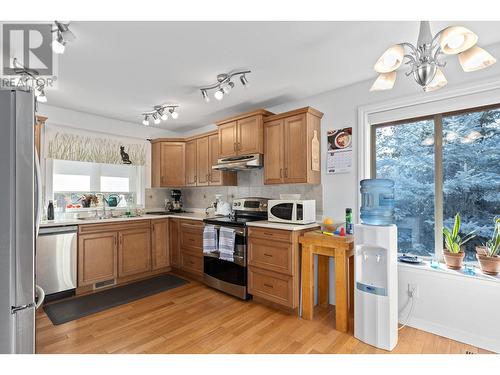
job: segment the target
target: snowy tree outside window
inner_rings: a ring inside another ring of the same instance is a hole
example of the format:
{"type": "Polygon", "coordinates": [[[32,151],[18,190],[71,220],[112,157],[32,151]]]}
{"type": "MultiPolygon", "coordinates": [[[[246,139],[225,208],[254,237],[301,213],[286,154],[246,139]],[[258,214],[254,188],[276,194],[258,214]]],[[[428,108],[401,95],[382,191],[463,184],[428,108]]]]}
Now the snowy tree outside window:
{"type": "Polygon", "coordinates": [[[393,124],[377,125],[374,129],[375,148],[374,153],[375,177],[380,178],[389,178],[395,181],[395,195],[396,201],[395,214],[398,227],[398,251],[431,257],[435,252],[435,223],[434,213],[435,197],[435,160],[442,164],[443,178],[436,186],[442,186],[443,196],[443,207],[438,207],[443,213],[443,225],[451,227],[455,213],[460,212],[462,219],[462,232],[467,233],[474,230],[478,236],[466,245],[466,261],[475,261],[475,247],[488,239],[493,231],[493,219],[500,214],[500,107],[438,116],[393,124]],[[442,155],[435,155],[435,140],[442,140],[443,148],[442,155]],[[440,119],[442,126],[436,125],[440,119]],[[435,135],[436,129],[441,130],[435,135]]]}

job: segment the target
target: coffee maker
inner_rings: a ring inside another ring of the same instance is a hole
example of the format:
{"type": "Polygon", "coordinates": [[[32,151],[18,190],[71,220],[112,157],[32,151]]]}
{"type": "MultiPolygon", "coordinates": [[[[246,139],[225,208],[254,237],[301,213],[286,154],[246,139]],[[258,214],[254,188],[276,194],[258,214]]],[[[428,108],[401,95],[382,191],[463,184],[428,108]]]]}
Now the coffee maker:
{"type": "Polygon", "coordinates": [[[171,190],[171,199],[172,197],[171,206],[171,211],[176,212],[180,212],[182,209],[182,203],[181,196],[182,194],[180,190],[179,190],[173,189],[175,190],[171,190]]]}

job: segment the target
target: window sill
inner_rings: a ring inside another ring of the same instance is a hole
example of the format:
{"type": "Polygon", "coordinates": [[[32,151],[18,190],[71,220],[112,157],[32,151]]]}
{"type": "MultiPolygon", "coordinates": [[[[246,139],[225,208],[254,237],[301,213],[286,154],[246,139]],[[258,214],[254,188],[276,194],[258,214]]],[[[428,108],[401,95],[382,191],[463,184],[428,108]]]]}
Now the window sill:
{"type": "Polygon", "coordinates": [[[422,263],[414,265],[415,264],[409,264],[398,261],[398,268],[403,268],[409,270],[414,270],[433,273],[436,276],[444,277],[449,278],[456,278],[456,277],[469,279],[492,283],[496,283],[500,285],[500,275],[494,276],[483,274],[478,266],[475,269],[475,275],[466,274],[463,269],[461,270],[454,270],[448,269],[444,263],[440,263],[438,268],[432,268],[429,261],[424,260],[422,263]]]}

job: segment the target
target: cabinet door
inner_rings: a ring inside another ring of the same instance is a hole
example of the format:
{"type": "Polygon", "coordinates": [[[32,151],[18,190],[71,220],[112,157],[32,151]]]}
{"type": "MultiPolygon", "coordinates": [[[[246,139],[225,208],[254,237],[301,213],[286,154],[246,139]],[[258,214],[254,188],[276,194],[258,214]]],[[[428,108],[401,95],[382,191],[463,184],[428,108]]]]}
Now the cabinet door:
{"type": "Polygon", "coordinates": [[[170,219],[169,225],[170,255],[170,260],[172,267],[180,268],[180,229],[179,231],[180,223],[180,219],[170,219]]]}
{"type": "Polygon", "coordinates": [[[298,183],[307,182],[307,131],[306,117],[303,113],[299,115],[290,117],[284,119],[285,158],[284,179],[284,183],[298,183]]]}
{"type": "Polygon", "coordinates": [[[264,150],[264,184],[278,184],[283,183],[284,173],[284,121],[281,119],[265,123],[264,128],[264,141],[265,145],[264,150]]]}
{"type": "Polygon", "coordinates": [[[78,236],[78,287],[117,278],[117,232],[105,232],[93,234],[82,234],[78,236]]]}
{"type": "Polygon", "coordinates": [[[254,153],[263,153],[263,125],[262,116],[258,115],[238,120],[237,135],[237,154],[242,155],[254,153]]]}
{"type": "Polygon", "coordinates": [[[160,159],[161,157],[160,166],[160,182],[161,186],[166,187],[181,186],[185,185],[185,142],[162,142],[161,144],[160,159]]]}
{"type": "Polygon", "coordinates": [[[217,170],[212,170],[212,166],[217,164],[217,161],[219,157],[219,139],[218,135],[213,135],[208,137],[209,149],[209,185],[222,185],[222,172],[217,170]]]}
{"type": "Polygon", "coordinates": [[[144,229],[133,229],[119,232],[118,271],[118,276],[123,277],[145,272],[150,271],[151,269],[151,256],[150,233],[149,227],[144,229]]]}
{"type": "Polygon", "coordinates": [[[196,173],[197,177],[197,181],[196,186],[207,186],[209,183],[209,172],[210,174],[209,167],[210,163],[209,156],[209,142],[208,137],[204,137],[196,139],[197,159],[197,171],[196,173]]]}
{"type": "Polygon", "coordinates": [[[219,146],[219,157],[224,157],[235,156],[237,153],[236,147],[237,137],[237,121],[233,121],[219,126],[218,128],[219,146]]]}
{"type": "Polygon", "coordinates": [[[197,179],[196,168],[196,140],[186,142],[186,162],[185,166],[186,180],[186,186],[196,186],[197,179]]]}
{"type": "Polygon", "coordinates": [[[169,224],[168,219],[161,219],[159,220],[153,220],[151,225],[152,251],[152,269],[155,270],[161,268],[170,266],[169,243],[169,224]]]}

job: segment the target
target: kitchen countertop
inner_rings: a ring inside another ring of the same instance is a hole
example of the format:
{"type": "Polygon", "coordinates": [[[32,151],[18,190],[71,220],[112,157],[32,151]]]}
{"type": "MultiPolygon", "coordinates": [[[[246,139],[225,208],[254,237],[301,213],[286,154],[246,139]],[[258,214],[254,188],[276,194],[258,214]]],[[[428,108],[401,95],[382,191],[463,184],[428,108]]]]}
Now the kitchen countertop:
{"type": "Polygon", "coordinates": [[[104,219],[87,219],[83,220],[74,218],[72,219],[68,219],[45,221],[41,221],[40,227],[52,227],[56,226],[77,225],[95,224],[104,223],[109,223],[125,221],[146,220],[158,219],[171,218],[175,218],[195,220],[201,221],[206,218],[208,218],[205,213],[199,212],[195,212],[191,213],[174,213],[166,215],[161,215],[145,214],[141,216],[131,217],[123,217],[104,219]]]}
{"type": "Polygon", "coordinates": [[[307,224],[303,225],[299,224],[288,224],[284,223],[272,222],[265,220],[261,221],[257,221],[249,222],[248,221],[247,226],[254,227],[260,227],[264,228],[277,229],[293,231],[297,231],[314,228],[321,227],[318,223],[307,224]]]}

